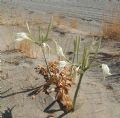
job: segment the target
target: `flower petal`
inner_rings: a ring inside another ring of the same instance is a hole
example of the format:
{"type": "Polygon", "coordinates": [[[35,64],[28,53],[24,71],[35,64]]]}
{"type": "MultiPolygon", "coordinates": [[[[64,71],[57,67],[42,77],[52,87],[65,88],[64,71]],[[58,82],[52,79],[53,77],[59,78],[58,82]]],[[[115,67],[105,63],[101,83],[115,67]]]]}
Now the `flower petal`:
{"type": "Polygon", "coordinates": [[[64,68],[67,64],[67,62],[65,61],[59,61],[59,66],[60,68],[64,68]]]}
{"type": "Polygon", "coordinates": [[[64,52],[63,54],[63,50],[61,46],[57,45],[57,54],[58,56],[62,56],[65,57],[64,52]]]}
{"type": "Polygon", "coordinates": [[[17,38],[16,41],[21,41],[25,39],[22,38],[17,38]]]}
{"type": "Polygon", "coordinates": [[[21,41],[27,39],[27,40],[31,40],[25,32],[18,32],[20,33],[16,33],[16,39],[17,41],[21,41]]]}

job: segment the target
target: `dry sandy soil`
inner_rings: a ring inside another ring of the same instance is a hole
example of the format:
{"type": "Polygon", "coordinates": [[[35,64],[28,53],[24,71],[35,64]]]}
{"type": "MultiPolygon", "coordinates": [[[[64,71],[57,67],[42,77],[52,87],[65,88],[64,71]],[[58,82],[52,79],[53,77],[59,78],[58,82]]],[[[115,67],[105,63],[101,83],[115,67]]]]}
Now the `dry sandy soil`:
{"type": "MultiPolygon", "coordinates": [[[[15,37],[15,33],[21,31],[26,31],[23,21],[19,22],[18,24],[14,23],[15,17],[11,20],[10,16],[6,16],[1,20],[0,31],[0,50],[2,62],[0,64],[0,105],[1,105],[0,109],[2,118],[46,118],[52,114],[56,118],[87,118],[120,118],[120,42],[116,41],[102,40],[102,44],[95,62],[95,66],[88,70],[83,78],[81,88],[77,100],[76,111],[66,114],[61,110],[59,104],[52,102],[54,101],[52,96],[48,96],[41,92],[35,99],[31,98],[30,94],[34,88],[42,84],[44,81],[43,77],[37,74],[34,69],[37,64],[44,64],[44,62],[40,49],[37,58],[32,58],[26,57],[26,55],[15,49],[20,45],[14,41],[15,37]],[[106,78],[106,80],[103,80],[103,76],[102,71],[100,65],[104,63],[108,64],[113,75],[106,78]],[[9,18],[8,22],[2,22],[9,18]]],[[[86,32],[78,30],[74,30],[67,27],[66,30],[65,28],[57,27],[57,29],[52,29],[49,37],[57,39],[61,46],[62,45],[65,52],[68,57],[67,52],[72,50],[73,46],[72,45],[73,40],[76,35],[82,34],[81,50],[83,46],[90,42],[92,36],[88,36],[90,32],[86,32]],[[65,34],[63,33],[64,31],[63,29],[65,29],[65,34]]],[[[36,34],[37,28],[35,28],[36,20],[32,19],[31,25],[33,30],[36,34]]],[[[71,91],[71,96],[73,95],[76,85],[75,83],[71,91]]],[[[43,30],[47,29],[46,26],[43,22],[43,30]]],[[[52,60],[54,57],[49,58],[52,60]]]]}

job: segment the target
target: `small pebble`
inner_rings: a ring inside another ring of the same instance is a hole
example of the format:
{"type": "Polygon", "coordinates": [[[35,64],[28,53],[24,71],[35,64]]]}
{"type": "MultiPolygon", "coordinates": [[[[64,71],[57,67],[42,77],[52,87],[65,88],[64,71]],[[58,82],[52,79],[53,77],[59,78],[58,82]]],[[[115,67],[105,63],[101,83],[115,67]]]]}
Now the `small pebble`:
{"type": "Polygon", "coordinates": [[[35,95],[34,96],[33,94],[32,99],[35,99],[35,95]]]}

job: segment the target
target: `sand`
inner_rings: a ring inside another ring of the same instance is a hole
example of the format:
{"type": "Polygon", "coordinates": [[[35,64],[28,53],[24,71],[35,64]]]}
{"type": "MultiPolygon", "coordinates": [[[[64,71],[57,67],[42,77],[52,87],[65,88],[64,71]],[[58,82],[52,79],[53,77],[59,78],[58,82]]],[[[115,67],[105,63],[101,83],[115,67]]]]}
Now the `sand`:
{"type": "MultiPolygon", "coordinates": [[[[50,115],[52,115],[56,118],[97,118],[120,118],[120,59],[120,42],[116,41],[102,40],[102,44],[100,49],[96,60],[94,64],[95,66],[88,70],[83,78],[79,94],[77,100],[76,111],[66,114],[62,111],[57,103],[51,105],[50,109],[46,108],[54,101],[52,96],[45,95],[42,91],[34,100],[29,95],[34,88],[43,84],[44,80],[42,76],[35,72],[35,68],[37,64],[44,64],[44,60],[41,51],[38,46],[39,52],[37,55],[37,58],[26,57],[26,55],[17,50],[20,44],[14,41],[15,37],[15,33],[21,31],[26,31],[26,27],[22,21],[17,20],[18,24],[16,24],[16,16],[12,18],[8,15],[9,16],[4,16],[1,22],[0,29],[0,45],[1,57],[2,61],[0,71],[0,105],[1,105],[0,109],[2,118],[46,118],[50,115]],[[103,80],[102,68],[99,66],[103,63],[108,64],[113,75],[106,78],[106,80],[103,80]],[[3,21],[7,19],[7,22],[3,22],[3,21]]],[[[64,27],[62,30],[66,35],[60,33],[61,30],[59,26],[57,29],[52,29],[50,35],[51,38],[57,39],[60,44],[63,48],[67,56],[67,52],[72,50],[73,46],[72,45],[73,40],[76,35],[80,35],[80,31],[82,34],[81,50],[83,49],[83,45],[85,45],[90,42],[91,38],[88,34],[97,27],[91,27],[90,31],[80,29],[74,30],[68,26],[65,26],[67,31],[64,31],[64,27]]],[[[37,30],[36,26],[41,22],[37,22],[34,18],[29,21],[32,30],[37,34],[37,30]]],[[[42,25],[43,30],[45,31],[47,26],[46,21],[43,20],[42,25]]],[[[77,84],[73,85],[70,95],[73,95],[76,85],[77,84]]],[[[35,15],[38,20],[39,16],[35,15]]],[[[12,12],[17,11],[17,8],[12,12]]],[[[99,26],[97,30],[99,32],[99,26]]],[[[48,43],[52,46],[50,42],[48,43]]],[[[51,56],[51,61],[53,58],[51,56]]]]}

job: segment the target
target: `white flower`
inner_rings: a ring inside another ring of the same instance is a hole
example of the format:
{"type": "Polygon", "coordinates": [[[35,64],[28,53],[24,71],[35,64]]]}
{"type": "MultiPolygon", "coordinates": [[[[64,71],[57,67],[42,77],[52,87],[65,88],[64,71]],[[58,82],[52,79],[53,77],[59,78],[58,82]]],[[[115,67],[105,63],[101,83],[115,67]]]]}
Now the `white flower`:
{"type": "Polygon", "coordinates": [[[78,74],[79,68],[78,66],[75,70],[76,74],[77,72],[78,74]]]}
{"type": "Polygon", "coordinates": [[[105,76],[106,77],[113,74],[110,73],[110,70],[108,66],[109,65],[103,64],[102,63],[102,67],[104,78],[105,80],[105,76]]]}
{"type": "Polygon", "coordinates": [[[65,61],[59,61],[59,66],[60,68],[64,68],[67,64],[67,62],[65,61]]]}
{"type": "Polygon", "coordinates": [[[42,43],[43,47],[45,48],[49,48],[50,50],[50,46],[46,43],[42,43]]]}
{"type": "Polygon", "coordinates": [[[46,52],[46,47],[48,50],[48,54],[50,57],[50,46],[46,43],[42,43],[42,45],[46,52]]]}
{"type": "Polygon", "coordinates": [[[55,91],[55,88],[51,88],[47,89],[47,92],[50,93],[55,91]]]}
{"type": "Polygon", "coordinates": [[[63,52],[63,50],[61,46],[57,45],[57,55],[62,57],[66,57],[65,56],[63,52]]]}
{"type": "Polygon", "coordinates": [[[55,42],[57,55],[61,57],[65,57],[65,55],[64,55],[62,47],[59,45],[57,43],[54,39],[53,41],[55,42]]]}
{"type": "Polygon", "coordinates": [[[47,46],[47,44],[46,43],[42,43],[43,47],[46,48],[47,46]]]}
{"type": "Polygon", "coordinates": [[[25,32],[20,32],[16,34],[16,41],[29,40],[31,40],[25,32]]]}

